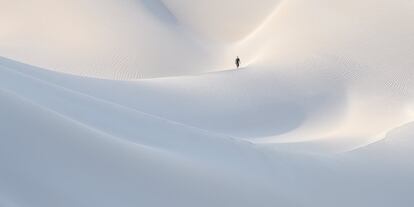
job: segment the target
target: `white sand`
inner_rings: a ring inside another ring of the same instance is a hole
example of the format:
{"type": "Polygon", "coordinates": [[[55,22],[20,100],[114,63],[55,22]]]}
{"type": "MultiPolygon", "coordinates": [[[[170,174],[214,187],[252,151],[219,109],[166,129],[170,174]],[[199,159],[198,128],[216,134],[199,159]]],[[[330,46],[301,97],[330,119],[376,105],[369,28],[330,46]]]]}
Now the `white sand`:
{"type": "Polygon", "coordinates": [[[207,206],[307,206],[323,207],[340,206],[384,206],[411,207],[414,203],[414,160],[414,69],[414,2],[407,0],[264,0],[259,2],[251,0],[214,0],[206,1],[172,0],[88,0],[42,0],[0,1],[0,207],[149,206],[207,206]],[[242,57],[242,68],[236,71],[233,65],[236,55],[242,57]]]}

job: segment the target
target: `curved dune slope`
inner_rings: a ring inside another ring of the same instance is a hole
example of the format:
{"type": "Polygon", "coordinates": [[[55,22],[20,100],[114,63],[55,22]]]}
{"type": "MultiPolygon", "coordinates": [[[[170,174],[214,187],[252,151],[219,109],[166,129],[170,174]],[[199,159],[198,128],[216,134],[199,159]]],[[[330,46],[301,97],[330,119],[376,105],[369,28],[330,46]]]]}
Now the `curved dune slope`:
{"type": "Polygon", "coordinates": [[[412,207],[414,164],[409,157],[414,156],[414,28],[411,23],[414,18],[414,3],[406,0],[285,0],[241,1],[128,0],[124,1],[106,0],[54,0],[0,1],[0,174],[0,206],[72,207],[77,206],[184,206],[293,206],[357,206],[412,207]],[[238,54],[242,59],[242,67],[234,70],[233,61],[238,54]]]}
{"type": "Polygon", "coordinates": [[[194,68],[199,71],[205,71],[205,67],[196,66],[200,63],[204,65],[210,58],[203,46],[195,40],[175,22],[168,10],[162,4],[146,1],[100,1],[96,0],[90,1],[77,0],[73,1],[58,0],[58,1],[46,0],[34,1],[23,1],[4,2],[0,12],[0,16],[2,28],[0,29],[1,49],[0,53],[4,56],[23,61],[54,70],[73,74],[112,79],[125,79],[172,75],[186,73],[191,73],[194,68]],[[182,54],[178,58],[175,54],[182,54]]]}
{"type": "Polygon", "coordinates": [[[162,0],[165,4],[181,23],[204,38],[217,41],[224,42],[240,40],[250,34],[270,16],[276,10],[276,6],[280,3],[280,0],[264,0],[260,1],[248,0],[231,0],[223,1],[219,0],[203,1],[194,1],[196,2],[181,0],[162,0]]]}

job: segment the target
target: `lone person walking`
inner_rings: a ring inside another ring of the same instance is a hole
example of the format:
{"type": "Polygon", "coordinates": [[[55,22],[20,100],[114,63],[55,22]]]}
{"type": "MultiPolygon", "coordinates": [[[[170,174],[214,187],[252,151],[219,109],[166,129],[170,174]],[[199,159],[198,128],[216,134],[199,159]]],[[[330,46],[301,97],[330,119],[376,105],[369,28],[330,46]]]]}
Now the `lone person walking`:
{"type": "Polygon", "coordinates": [[[240,62],[241,62],[239,57],[237,55],[237,59],[236,57],[235,63],[238,69],[240,66],[240,62]]]}

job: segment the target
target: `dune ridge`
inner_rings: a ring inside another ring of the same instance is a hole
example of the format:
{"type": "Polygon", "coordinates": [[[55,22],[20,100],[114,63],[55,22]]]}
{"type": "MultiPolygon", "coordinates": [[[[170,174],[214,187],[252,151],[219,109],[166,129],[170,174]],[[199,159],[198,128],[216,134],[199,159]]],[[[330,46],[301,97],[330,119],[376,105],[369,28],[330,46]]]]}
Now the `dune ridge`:
{"type": "Polygon", "coordinates": [[[413,139],[414,131],[414,30],[410,21],[414,18],[414,3],[404,0],[262,0],[191,1],[177,0],[89,0],[48,0],[0,1],[0,155],[0,206],[66,207],[83,206],[239,206],[319,206],[385,206],[411,207],[414,201],[411,195],[414,187],[413,139]],[[242,67],[236,70],[233,60],[237,56],[242,57],[242,67]]]}

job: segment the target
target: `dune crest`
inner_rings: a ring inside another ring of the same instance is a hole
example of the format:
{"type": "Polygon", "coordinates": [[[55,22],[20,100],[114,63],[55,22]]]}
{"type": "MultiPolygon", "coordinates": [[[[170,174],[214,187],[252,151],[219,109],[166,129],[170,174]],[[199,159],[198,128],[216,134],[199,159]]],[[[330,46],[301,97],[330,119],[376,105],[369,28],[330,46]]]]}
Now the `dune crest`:
{"type": "Polygon", "coordinates": [[[124,0],[0,0],[0,206],[11,207],[95,207],[164,207],[169,206],[192,207],[254,207],[259,206],[308,207],[390,207],[413,207],[414,163],[410,160],[414,155],[414,26],[414,6],[411,0],[261,0],[124,0]],[[241,59],[241,68],[236,68],[234,61],[238,55],[241,59]]]}

